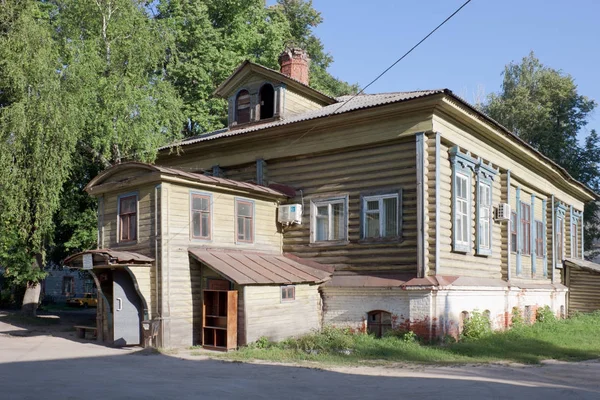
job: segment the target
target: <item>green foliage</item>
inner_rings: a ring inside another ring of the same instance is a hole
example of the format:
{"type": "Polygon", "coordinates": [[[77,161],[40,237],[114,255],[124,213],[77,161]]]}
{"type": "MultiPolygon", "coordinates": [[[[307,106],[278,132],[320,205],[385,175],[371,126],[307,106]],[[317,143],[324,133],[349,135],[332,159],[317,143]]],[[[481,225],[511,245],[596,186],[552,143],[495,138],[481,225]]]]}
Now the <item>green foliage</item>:
{"type": "Polygon", "coordinates": [[[385,332],[384,337],[394,337],[399,339],[403,341],[403,342],[410,343],[417,342],[419,341],[419,337],[412,331],[411,330],[407,331],[392,329],[385,332]]]}
{"type": "Polygon", "coordinates": [[[61,188],[68,176],[77,138],[77,114],[79,110],[69,86],[69,79],[59,60],[59,54],[52,37],[53,32],[48,11],[41,3],[31,0],[17,2],[3,2],[0,6],[0,59],[0,179],[0,264],[6,267],[6,276],[17,283],[36,282],[43,278],[44,274],[41,268],[44,262],[45,247],[53,231],[53,215],[60,205],[61,188]]]}
{"type": "Polygon", "coordinates": [[[346,330],[333,330],[323,336],[330,339],[314,337],[322,334],[306,334],[307,338],[290,339],[259,348],[251,346],[225,354],[219,357],[237,360],[262,359],[275,361],[300,362],[306,361],[333,364],[345,364],[362,365],[406,362],[429,363],[482,363],[504,361],[527,363],[538,363],[543,360],[552,359],[572,361],[600,358],[600,337],[597,333],[597,328],[600,323],[600,312],[590,314],[581,314],[566,320],[552,320],[505,331],[494,332],[476,339],[440,345],[423,345],[416,342],[408,342],[398,337],[390,336],[378,339],[371,335],[353,334],[346,330]],[[341,336],[345,339],[331,339],[341,336]]]}
{"type": "Polygon", "coordinates": [[[511,314],[511,326],[512,328],[516,328],[520,327],[524,325],[524,320],[523,315],[521,309],[517,307],[513,307],[511,314]]]}
{"type": "Polygon", "coordinates": [[[471,340],[474,339],[479,339],[488,335],[492,332],[491,329],[491,323],[488,315],[475,310],[476,311],[471,312],[469,318],[464,321],[463,326],[463,330],[461,335],[463,339],[471,340]]]}
{"type": "MultiPolygon", "coordinates": [[[[505,67],[504,78],[501,91],[490,95],[487,102],[483,107],[483,111],[567,170],[570,175],[584,183],[597,192],[600,191],[600,172],[598,162],[600,155],[600,141],[596,131],[592,130],[587,136],[583,146],[578,143],[577,135],[587,124],[590,115],[597,105],[595,101],[579,94],[573,77],[558,70],[545,66],[531,53],[519,63],[510,63],[505,67]]],[[[592,240],[600,235],[598,230],[599,222],[597,211],[598,205],[594,203],[586,204],[585,215],[586,226],[585,245],[589,249],[592,240]]]]}
{"type": "Polygon", "coordinates": [[[540,323],[544,323],[553,322],[557,320],[555,313],[554,313],[550,307],[546,305],[546,306],[538,308],[536,314],[536,321],[540,323]]]}

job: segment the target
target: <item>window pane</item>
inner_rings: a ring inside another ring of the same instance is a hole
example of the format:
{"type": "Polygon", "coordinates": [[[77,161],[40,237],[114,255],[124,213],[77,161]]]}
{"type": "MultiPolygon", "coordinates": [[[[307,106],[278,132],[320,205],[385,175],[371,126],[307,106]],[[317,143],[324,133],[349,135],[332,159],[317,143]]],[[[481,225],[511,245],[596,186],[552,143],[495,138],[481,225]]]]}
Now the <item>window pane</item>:
{"type": "Polygon", "coordinates": [[[467,214],[462,217],[462,225],[463,233],[462,240],[465,242],[469,241],[468,240],[468,230],[469,228],[468,223],[469,223],[467,214]]]}
{"type": "Polygon", "coordinates": [[[366,231],[366,237],[373,238],[380,237],[379,226],[380,228],[380,216],[378,212],[368,213],[365,215],[366,231]]]}
{"type": "Polygon", "coordinates": [[[192,209],[194,210],[209,211],[209,198],[205,196],[193,195],[192,204],[192,209]]]}
{"type": "Polygon", "coordinates": [[[193,237],[200,237],[201,235],[201,231],[200,222],[201,214],[194,211],[193,216],[193,228],[192,233],[193,231],[193,237]]]}
{"type": "Polygon", "coordinates": [[[398,199],[394,197],[395,198],[387,198],[383,199],[384,219],[384,237],[393,237],[398,235],[398,199]]]}
{"type": "Polygon", "coordinates": [[[250,241],[252,241],[253,237],[252,236],[252,219],[248,218],[245,218],[244,223],[245,236],[245,240],[250,241]]]}
{"type": "Polygon", "coordinates": [[[238,209],[237,208],[238,216],[244,216],[251,217],[252,215],[252,204],[250,203],[243,202],[239,202],[237,203],[238,209]]]}
{"type": "Polygon", "coordinates": [[[210,236],[209,225],[209,214],[207,213],[202,213],[202,223],[201,236],[205,237],[209,237],[210,236]]]}
{"type": "Polygon", "coordinates": [[[325,217],[321,216],[317,216],[316,219],[316,240],[319,241],[328,240],[329,233],[328,224],[328,219],[325,215],[325,217]]]}
{"type": "Polygon", "coordinates": [[[237,220],[237,228],[238,240],[243,240],[245,239],[244,232],[244,218],[242,217],[238,217],[237,220]]]}
{"type": "Polygon", "coordinates": [[[130,234],[129,236],[129,240],[134,240],[138,237],[136,236],[137,230],[137,219],[135,214],[134,214],[130,216],[129,224],[130,224],[129,230],[130,234]]]}
{"type": "Polygon", "coordinates": [[[343,222],[344,224],[344,207],[342,203],[331,204],[332,212],[333,225],[332,240],[338,240],[343,238],[344,227],[343,222]]]}
{"type": "Polygon", "coordinates": [[[375,210],[379,210],[379,201],[377,200],[371,200],[367,201],[367,210],[370,211],[375,210]]]}

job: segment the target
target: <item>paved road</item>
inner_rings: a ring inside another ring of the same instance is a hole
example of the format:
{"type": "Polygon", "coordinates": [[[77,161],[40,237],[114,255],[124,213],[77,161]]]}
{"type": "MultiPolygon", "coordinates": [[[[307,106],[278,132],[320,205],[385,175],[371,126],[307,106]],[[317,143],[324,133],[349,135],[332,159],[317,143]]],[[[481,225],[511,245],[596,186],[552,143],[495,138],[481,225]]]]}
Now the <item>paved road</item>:
{"type": "Polygon", "coordinates": [[[148,354],[135,348],[115,349],[77,340],[64,331],[51,333],[16,327],[0,322],[0,399],[199,399],[370,399],[436,398],[471,399],[600,399],[600,362],[570,363],[554,363],[531,367],[514,367],[494,366],[476,367],[344,368],[324,370],[277,365],[230,363],[191,356],[148,354]]]}

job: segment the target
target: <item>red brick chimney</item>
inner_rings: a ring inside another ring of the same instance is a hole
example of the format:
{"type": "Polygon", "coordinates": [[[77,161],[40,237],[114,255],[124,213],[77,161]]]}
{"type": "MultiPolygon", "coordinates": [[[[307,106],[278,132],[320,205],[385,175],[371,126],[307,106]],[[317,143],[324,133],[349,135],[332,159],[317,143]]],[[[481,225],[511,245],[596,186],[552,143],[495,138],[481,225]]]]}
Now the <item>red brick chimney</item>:
{"type": "Polygon", "coordinates": [[[288,48],[281,53],[278,60],[280,65],[280,72],[285,75],[302,83],[308,85],[309,81],[309,58],[305,50],[293,46],[292,48],[288,48]]]}

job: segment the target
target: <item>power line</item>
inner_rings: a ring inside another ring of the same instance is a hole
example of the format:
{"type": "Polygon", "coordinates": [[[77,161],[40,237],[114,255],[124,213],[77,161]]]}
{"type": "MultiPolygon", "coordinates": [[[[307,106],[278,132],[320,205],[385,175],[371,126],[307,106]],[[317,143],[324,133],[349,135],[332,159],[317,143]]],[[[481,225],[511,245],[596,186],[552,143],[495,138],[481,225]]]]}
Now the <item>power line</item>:
{"type": "MultiPolygon", "coordinates": [[[[336,114],[341,109],[362,93],[369,87],[377,81],[397,64],[405,58],[439,29],[457,14],[468,4],[473,0],[468,0],[464,3],[443,21],[439,24],[417,43],[393,63],[382,72],[374,79],[349,99],[343,103],[331,113],[326,116],[329,117],[336,114]]],[[[291,143],[293,145],[321,124],[317,123],[298,138],[291,143]]]]}
{"type": "Polygon", "coordinates": [[[468,4],[473,0],[468,0],[464,3],[442,22],[438,25],[417,43],[393,63],[382,72],[374,79],[348,100],[342,104],[339,108],[335,110],[332,114],[334,114],[340,109],[366,90],[369,87],[373,84],[378,80],[396,65],[405,58],[426,40],[434,33],[451,19],[459,12],[468,4]]]}

